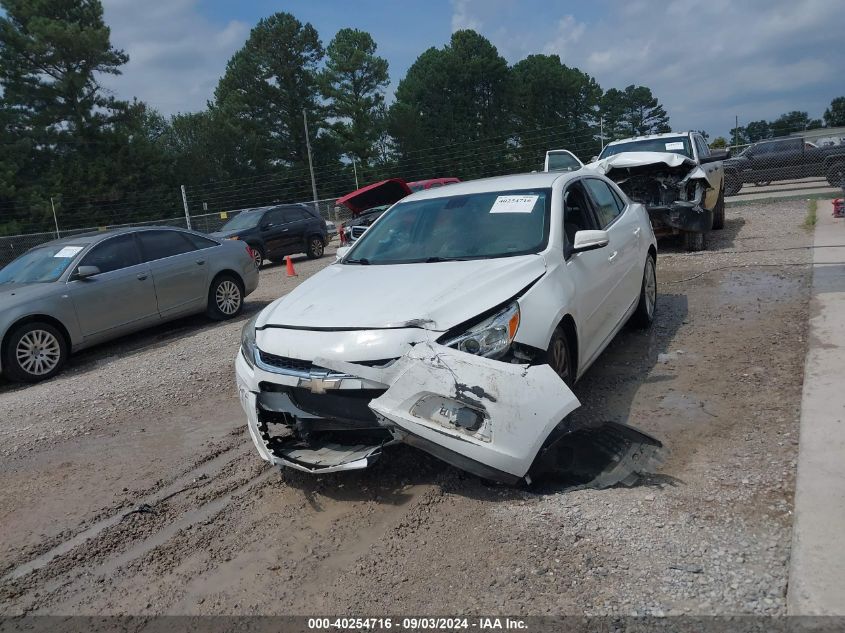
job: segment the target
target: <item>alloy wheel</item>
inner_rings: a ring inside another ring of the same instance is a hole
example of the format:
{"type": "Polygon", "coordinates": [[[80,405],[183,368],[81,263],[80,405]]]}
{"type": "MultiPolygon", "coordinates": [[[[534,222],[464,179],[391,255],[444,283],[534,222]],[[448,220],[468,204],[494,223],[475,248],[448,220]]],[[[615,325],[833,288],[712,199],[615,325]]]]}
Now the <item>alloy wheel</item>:
{"type": "Polygon", "coordinates": [[[225,315],[230,316],[237,312],[241,303],[241,293],[239,288],[235,282],[227,279],[221,282],[217,287],[215,294],[216,303],[219,310],[225,315]]]}
{"type": "Polygon", "coordinates": [[[20,367],[29,374],[35,376],[43,376],[54,370],[58,365],[61,359],[61,346],[55,335],[48,331],[39,329],[34,329],[23,335],[16,346],[15,357],[20,367]]]}
{"type": "Polygon", "coordinates": [[[311,243],[311,252],[317,257],[322,256],[324,249],[323,243],[320,239],[314,238],[311,243]]]}
{"type": "Polygon", "coordinates": [[[554,337],[551,348],[551,366],[564,382],[568,383],[570,379],[569,356],[565,341],[562,335],[554,337]]]}
{"type": "Polygon", "coordinates": [[[653,260],[649,257],[647,260],[645,275],[645,285],[644,289],[646,304],[646,308],[649,318],[653,318],[656,302],[656,275],[653,260]]]}

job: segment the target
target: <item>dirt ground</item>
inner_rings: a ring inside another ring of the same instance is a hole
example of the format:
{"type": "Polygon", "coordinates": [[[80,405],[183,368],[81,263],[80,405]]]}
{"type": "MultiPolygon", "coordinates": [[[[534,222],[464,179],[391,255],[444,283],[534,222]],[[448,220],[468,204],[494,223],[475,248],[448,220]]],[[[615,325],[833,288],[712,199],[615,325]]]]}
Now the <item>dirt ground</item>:
{"type": "Polygon", "coordinates": [[[23,387],[0,382],[0,614],[441,614],[645,614],[784,613],[809,293],[811,235],[801,228],[806,203],[793,201],[728,207],[726,229],[711,234],[711,251],[685,254],[676,240],[660,242],[658,317],[651,332],[622,331],[574,390],[584,405],[575,415],[630,423],[660,438],[671,450],[661,470],[630,488],[569,491],[549,486],[528,490],[492,487],[411,448],[390,449],[376,466],[361,473],[316,477],[265,467],[250,442],[234,387],[233,363],[243,322],[267,303],[331,261],[296,260],[299,278],[287,279],[281,266],[264,268],[259,289],[238,322],[212,324],[197,316],[78,354],[66,372],[45,384],[23,387]]]}

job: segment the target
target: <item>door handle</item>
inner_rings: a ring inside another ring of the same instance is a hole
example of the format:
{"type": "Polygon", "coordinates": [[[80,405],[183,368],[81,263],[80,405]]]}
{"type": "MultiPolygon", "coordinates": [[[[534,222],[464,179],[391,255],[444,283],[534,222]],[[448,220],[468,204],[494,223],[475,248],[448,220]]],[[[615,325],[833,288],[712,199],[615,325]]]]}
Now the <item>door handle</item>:
{"type": "Polygon", "coordinates": [[[617,256],[618,255],[618,251],[614,251],[608,258],[608,262],[612,262],[617,256]]]}
{"type": "Polygon", "coordinates": [[[199,259],[201,260],[196,260],[197,265],[203,265],[205,264],[205,260],[199,259]]]}
{"type": "Polygon", "coordinates": [[[148,275],[144,273],[140,273],[136,276],[139,281],[143,281],[147,279],[148,275]]]}
{"type": "Polygon", "coordinates": [[[633,232],[636,237],[639,237],[641,232],[641,227],[636,227],[633,232]]]}
{"type": "Polygon", "coordinates": [[[281,232],[288,232],[289,229],[285,228],[284,230],[283,228],[281,232]]]}

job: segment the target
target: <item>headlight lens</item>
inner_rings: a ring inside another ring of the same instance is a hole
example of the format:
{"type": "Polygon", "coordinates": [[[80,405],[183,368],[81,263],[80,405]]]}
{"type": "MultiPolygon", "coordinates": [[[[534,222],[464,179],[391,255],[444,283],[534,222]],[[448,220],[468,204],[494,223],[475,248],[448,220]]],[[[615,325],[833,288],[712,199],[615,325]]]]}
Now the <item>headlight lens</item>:
{"type": "Polygon", "coordinates": [[[260,312],[248,321],[244,326],[241,333],[241,351],[247,363],[250,367],[254,367],[254,362],[256,351],[256,333],[255,326],[260,312]]]}
{"type": "Polygon", "coordinates": [[[518,302],[513,302],[502,311],[474,326],[461,335],[445,342],[445,345],[472,354],[492,358],[499,358],[507,352],[512,343],[520,323],[520,312],[518,302]]]}

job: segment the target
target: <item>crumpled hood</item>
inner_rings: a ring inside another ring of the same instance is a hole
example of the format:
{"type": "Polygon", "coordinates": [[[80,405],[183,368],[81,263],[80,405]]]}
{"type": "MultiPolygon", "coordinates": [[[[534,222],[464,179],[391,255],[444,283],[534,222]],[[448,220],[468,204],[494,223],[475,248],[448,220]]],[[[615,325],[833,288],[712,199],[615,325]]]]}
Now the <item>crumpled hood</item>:
{"type": "Polygon", "coordinates": [[[261,313],[256,326],[274,325],[310,329],[378,329],[416,326],[438,331],[445,331],[511,298],[546,272],[544,257],[536,255],[464,261],[391,265],[366,265],[334,264],[322,270],[261,313]]]}
{"type": "Polygon", "coordinates": [[[622,152],[589,164],[587,167],[605,175],[613,169],[621,169],[653,165],[674,168],[688,165],[690,169],[697,166],[693,160],[679,154],[670,152],[622,152]]]}

